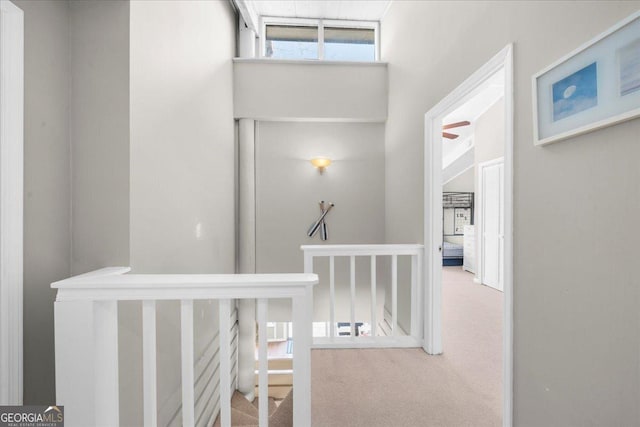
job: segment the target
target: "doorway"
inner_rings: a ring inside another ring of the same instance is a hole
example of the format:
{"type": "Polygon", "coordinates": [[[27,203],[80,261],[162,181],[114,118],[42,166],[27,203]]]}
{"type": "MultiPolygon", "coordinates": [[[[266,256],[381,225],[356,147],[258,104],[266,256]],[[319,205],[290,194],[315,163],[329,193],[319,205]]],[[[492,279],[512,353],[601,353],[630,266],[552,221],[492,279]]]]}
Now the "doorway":
{"type": "Polygon", "coordinates": [[[513,72],[512,45],[508,45],[440,102],[425,115],[425,300],[425,335],[424,350],[431,355],[443,353],[442,334],[442,283],[443,243],[443,125],[446,117],[468,102],[484,88],[489,80],[497,75],[502,75],[504,82],[504,118],[502,166],[480,168],[477,164],[477,170],[483,169],[485,184],[497,181],[503,184],[484,192],[491,199],[478,207],[478,221],[483,208],[501,209],[502,215],[496,220],[483,226],[482,233],[486,230],[492,235],[488,241],[483,243],[484,235],[478,237],[476,267],[481,272],[477,280],[488,279],[495,286],[503,289],[502,320],[502,367],[503,377],[502,409],[504,426],[512,426],[513,330],[512,293],[513,277],[512,197],[513,163],[513,72]],[[490,261],[488,254],[502,254],[501,261],[490,261]],[[488,256],[482,257],[483,251],[488,256]]]}

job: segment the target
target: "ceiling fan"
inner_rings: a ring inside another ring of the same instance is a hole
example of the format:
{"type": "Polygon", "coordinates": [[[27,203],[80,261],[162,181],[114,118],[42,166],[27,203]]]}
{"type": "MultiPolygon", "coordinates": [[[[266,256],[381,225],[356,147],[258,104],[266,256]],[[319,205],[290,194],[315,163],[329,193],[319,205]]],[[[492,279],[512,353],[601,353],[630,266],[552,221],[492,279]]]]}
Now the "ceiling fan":
{"type": "Polygon", "coordinates": [[[454,128],[466,126],[470,125],[470,121],[460,121],[462,122],[450,123],[452,124],[443,125],[442,129],[443,129],[442,135],[444,138],[451,139],[455,139],[459,137],[459,135],[446,132],[443,131],[446,130],[454,128]]]}

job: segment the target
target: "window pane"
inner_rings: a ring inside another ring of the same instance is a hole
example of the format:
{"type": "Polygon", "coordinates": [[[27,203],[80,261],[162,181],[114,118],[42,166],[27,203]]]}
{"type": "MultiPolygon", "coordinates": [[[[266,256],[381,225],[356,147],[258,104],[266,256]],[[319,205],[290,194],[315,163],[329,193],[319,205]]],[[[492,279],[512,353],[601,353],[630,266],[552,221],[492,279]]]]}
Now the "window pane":
{"type": "Polygon", "coordinates": [[[324,59],[328,60],[349,61],[375,61],[375,33],[373,29],[343,28],[334,28],[326,27],[324,33],[324,59]]]}
{"type": "Polygon", "coordinates": [[[266,32],[265,57],[285,59],[318,59],[318,28],[310,26],[293,26],[267,25],[266,32]]]}

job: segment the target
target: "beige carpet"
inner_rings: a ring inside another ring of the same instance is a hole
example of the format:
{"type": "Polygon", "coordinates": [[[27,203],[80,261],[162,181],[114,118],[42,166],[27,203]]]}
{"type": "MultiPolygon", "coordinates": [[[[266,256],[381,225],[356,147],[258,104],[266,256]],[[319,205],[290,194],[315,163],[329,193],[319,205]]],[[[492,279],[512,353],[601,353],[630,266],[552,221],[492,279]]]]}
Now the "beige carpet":
{"type": "Polygon", "coordinates": [[[462,271],[460,267],[445,267],[443,274],[443,337],[444,355],[430,357],[420,349],[342,350],[312,350],[312,418],[314,427],[363,426],[475,426],[501,426],[502,388],[502,293],[472,282],[472,275],[462,271]]]}

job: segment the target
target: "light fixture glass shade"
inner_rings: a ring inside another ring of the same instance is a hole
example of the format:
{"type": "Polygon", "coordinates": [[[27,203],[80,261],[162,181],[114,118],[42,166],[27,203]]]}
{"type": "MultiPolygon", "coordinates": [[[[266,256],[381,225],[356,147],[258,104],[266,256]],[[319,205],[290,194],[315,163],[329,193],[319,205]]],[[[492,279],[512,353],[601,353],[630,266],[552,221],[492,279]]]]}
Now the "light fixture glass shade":
{"type": "Polygon", "coordinates": [[[324,157],[318,157],[311,159],[311,164],[315,167],[321,170],[322,170],[330,165],[332,161],[328,158],[324,157]]]}

